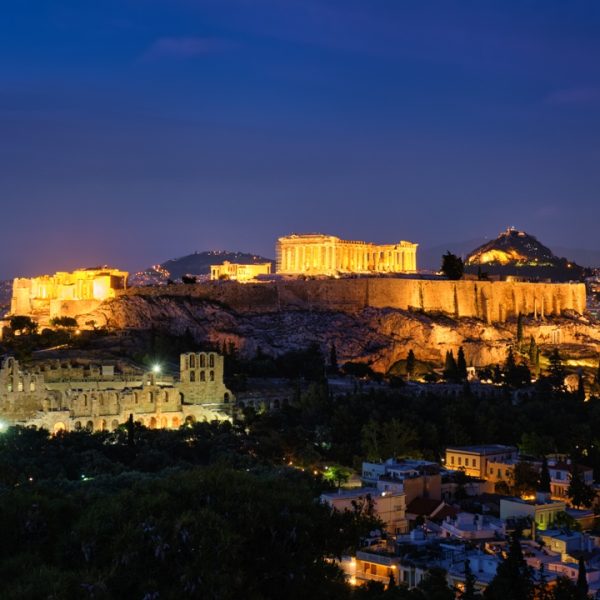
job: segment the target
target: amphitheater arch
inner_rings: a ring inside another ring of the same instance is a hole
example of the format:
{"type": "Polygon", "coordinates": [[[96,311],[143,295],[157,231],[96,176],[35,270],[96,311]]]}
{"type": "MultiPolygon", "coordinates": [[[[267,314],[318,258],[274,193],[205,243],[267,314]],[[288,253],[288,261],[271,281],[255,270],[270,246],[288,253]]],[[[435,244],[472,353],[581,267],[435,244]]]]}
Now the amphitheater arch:
{"type": "Polygon", "coordinates": [[[94,429],[94,425],[92,420],[88,420],[86,424],[86,429],[88,432],[92,432],[94,429]]]}
{"type": "Polygon", "coordinates": [[[175,428],[179,428],[180,426],[180,421],[179,417],[175,416],[172,419],[172,427],[175,428]]]}
{"type": "Polygon", "coordinates": [[[160,427],[163,428],[167,428],[168,426],[168,421],[167,417],[163,416],[161,419],[160,423],[160,427]]]}
{"type": "Polygon", "coordinates": [[[61,431],[67,431],[67,428],[64,422],[59,421],[54,424],[53,429],[53,433],[55,434],[60,432],[61,431]]]}
{"type": "Polygon", "coordinates": [[[157,420],[155,417],[151,417],[149,421],[149,428],[154,429],[156,428],[157,424],[157,420]]]}

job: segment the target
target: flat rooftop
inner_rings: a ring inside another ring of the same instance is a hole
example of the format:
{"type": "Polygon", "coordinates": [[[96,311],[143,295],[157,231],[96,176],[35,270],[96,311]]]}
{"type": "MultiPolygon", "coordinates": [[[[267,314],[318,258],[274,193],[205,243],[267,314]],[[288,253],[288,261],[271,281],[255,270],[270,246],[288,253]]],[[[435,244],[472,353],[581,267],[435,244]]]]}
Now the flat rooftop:
{"type": "Polygon", "coordinates": [[[487,444],[485,445],[457,446],[446,447],[446,452],[450,451],[483,455],[494,454],[504,452],[516,452],[517,448],[514,446],[510,446],[498,444],[487,444]]]}

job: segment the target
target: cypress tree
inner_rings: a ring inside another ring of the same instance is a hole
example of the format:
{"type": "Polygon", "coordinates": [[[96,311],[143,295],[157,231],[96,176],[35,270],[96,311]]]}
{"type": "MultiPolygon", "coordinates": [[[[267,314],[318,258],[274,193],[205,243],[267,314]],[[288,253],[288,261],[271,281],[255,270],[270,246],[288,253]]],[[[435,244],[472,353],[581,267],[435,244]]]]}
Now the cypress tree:
{"type": "Polygon", "coordinates": [[[530,336],[529,351],[528,349],[529,362],[532,367],[535,365],[537,350],[537,348],[535,340],[533,336],[533,335],[530,336]]]}
{"type": "Polygon", "coordinates": [[[413,376],[415,369],[416,363],[416,359],[414,353],[412,349],[410,349],[407,356],[406,363],[406,372],[409,379],[413,376]]]}
{"type": "Polygon", "coordinates": [[[134,445],[134,426],[133,415],[131,412],[130,414],[126,424],[127,435],[128,445],[131,447],[135,446],[134,445]]]}
{"type": "Polygon", "coordinates": [[[463,380],[467,380],[467,366],[465,357],[464,352],[462,346],[460,346],[458,351],[457,360],[457,374],[459,379],[463,380]]]}
{"type": "Polygon", "coordinates": [[[550,483],[551,485],[551,480],[548,467],[546,455],[543,456],[542,464],[539,481],[538,490],[543,493],[551,493],[550,483]]]}
{"type": "Polygon", "coordinates": [[[545,569],[543,561],[540,565],[539,574],[539,579],[538,583],[535,587],[535,596],[536,600],[553,600],[554,596],[548,585],[545,569]]]}
{"type": "Polygon", "coordinates": [[[450,380],[456,380],[458,377],[458,373],[457,364],[452,351],[451,350],[446,353],[445,363],[444,374],[445,379],[450,380]]]}
{"type": "Polygon", "coordinates": [[[330,352],[330,372],[336,375],[339,371],[336,348],[334,343],[331,343],[330,352]]]}
{"type": "Polygon", "coordinates": [[[582,402],[584,402],[586,397],[585,395],[585,391],[584,378],[582,373],[580,369],[578,376],[578,386],[576,396],[577,394],[577,399],[582,402]]]}
{"type": "Polygon", "coordinates": [[[485,595],[486,600],[532,600],[534,593],[534,587],[530,569],[527,565],[523,557],[520,541],[518,536],[515,532],[511,538],[507,559],[506,557],[498,567],[496,575],[486,590],[485,595]]]}
{"type": "Polygon", "coordinates": [[[588,598],[588,593],[589,589],[587,579],[587,574],[585,562],[582,555],[579,558],[579,568],[577,581],[576,586],[581,600],[584,600],[588,598]]]}
{"type": "Polygon", "coordinates": [[[470,560],[467,558],[464,564],[464,571],[465,585],[464,590],[460,596],[460,600],[476,600],[480,598],[480,595],[476,593],[475,586],[476,578],[472,571],[470,564],[470,560]]]}

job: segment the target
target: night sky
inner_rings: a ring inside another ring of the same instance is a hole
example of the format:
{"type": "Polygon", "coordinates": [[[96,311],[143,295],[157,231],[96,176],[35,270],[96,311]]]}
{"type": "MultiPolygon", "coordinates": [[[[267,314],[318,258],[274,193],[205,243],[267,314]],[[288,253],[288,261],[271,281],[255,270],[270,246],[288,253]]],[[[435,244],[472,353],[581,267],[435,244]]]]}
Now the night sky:
{"type": "Polygon", "coordinates": [[[0,26],[0,196],[1,200],[0,279],[106,263],[133,270],[196,250],[215,249],[245,250],[273,256],[276,237],[293,232],[322,232],[381,243],[407,239],[428,246],[495,235],[511,224],[535,235],[548,246],[600,249],[600,3],[558,0],[481,1],[423,0],[99,0],[27,1],[4,2],[0,26]]]}

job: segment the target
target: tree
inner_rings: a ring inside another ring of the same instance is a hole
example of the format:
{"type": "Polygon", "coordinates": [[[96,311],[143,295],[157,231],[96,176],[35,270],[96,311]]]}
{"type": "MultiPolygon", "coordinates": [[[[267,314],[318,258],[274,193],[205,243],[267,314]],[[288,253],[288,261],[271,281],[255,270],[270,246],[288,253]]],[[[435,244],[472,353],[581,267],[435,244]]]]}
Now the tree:
{"type": "Polygon", "coordinates": [[[462,346],[460,346],[458,351],[457,360],[457,375],[460,380],[467,380],[467,366],[464,351],[462,346]]]}
{"type": "Polygon", "coordinates": [[[448,251],[443,255],[441,269],[442,273],[450,280],[458,280],[462,278],[464,271],[464,264],[462,259],[448,251]]]}
{"type": "Polygon", "coordinates": [[[538,491],[549,494],[551,491],[551,479],[548,467],[547,459],[545,455],[544,455],[542,460],[542,464],[539,481],[538,487],[538,491]]]}
{"type": "Polygon", "coordinates": [[[460,600],[477,600],[481,598],[480,594],[476,592],[475,588],[476,578],[472,571],[470,564],[470,560],[466,559],[464,563],[464,571],[465,585],[463,590],[459,597],[460,600]]]}
{"type": "Polygon", "coordinates": [[[408,379],[411,379],[414,374],[416,365],[416,359],[414,353],[412,349],[410,349],[407,356],[406,363],[406,372],[408,379]]]}
{"type": "Polygon", "coordinates": [[[593,505],[596,495],[594,488],[586,484],[581,477],[577,463],[573,461],[571,467],[570,482],[567,492],[567,496],[575,507],[583,506],[589,508],[593,505]]]}
{"type": "Polygon", "coordinates": [[[458,367],[455,359],[452,350],[447,351],[445,359],[444,376],[446,380],[456,381],[458,378],[458,367]]]}
{"type": "Polygon", "coordinates": [[[67,316],[62,316],[58,317],[55,317],[50,320],[50,324],[54,327],[60,328],[71,329],[76,328],[78,325],[77,321],[75,318],[67,316]]]}
{"type": "Polygon", "coordinates": [[[520,348],[523,341],[523,317],[521,313],[520,312],[517,318],[517,324],[516,339],[518,347],[520,348]]]}
{"type": "Polygon", "coordinates": [[[531,335],[530,340],[528,352],[529,363],[531,367],[534,367],[535,365],[537,346],[533,335],[531,335]]]}
{"type": "Polygon", "coordinates": [[[552,596],[553,600],[581,600],[576,584],[566,577],[559,577],[556,581],[556,583],[552,591],[552,596]]]}
{"type": "Polygon", "coordinates": [[[553,595],[548,583],[545,570],[545,566],[543,562],[541,562],[539,570],[538,582],[535,587],[535,600],[553,600],[553,595]]]}
{"type": "Polygon", "coordinates": [[[578,574],[576,586],[580,596],[581,600],[587,599],[588,595],[589,588],[587,580],[587,574],[586,565],[582,555],[579,557],[578,574]]]}
{"type": "Polygon", "coordinates": [[[505,365],[505,381],[509,386],[518,388],[526,386],[531,383],[531,375],[529,370],[526,365],[522,364],[518,365],[517,366],[512,347],[509,348],[505,365]]]}
{"type": "Polygon", "coordinates": [[[339,367],[337,357],[336,345],[332,342],[330,348],[330,352],[329,367],[330,373],[335,374],[339,374],[339,367]]]}
{"type": "Polygon", "coordinates": [[[565,529],[573,531],[581,531],[581,524],[575,520],[576,519],[564,511],[561,511],[556,514],[554,518],[553,527],[557,529],[565,529]]]}
{"type": "Polygon", "coordinates": [[[327,468],[324,473],[324,478],[334,484],[335,484],[338,489],[345,483],[349,480],[351,473],[350,469],[339,465],[332,465],[327,468]]]}
{"type": "Polygon", "coordinates": [[[455,600],[455,592],[448,586],[446,578],[446,573],[443,569],[437,568],[431,568],[418,585],[417,588],[424,593],[426,600],[455,600]]]}
{"type": "Polygon", "coordinates": [[[584,378],[582,373],[580,369],[578,376],[578,385],[576,393],[577,398],[580,402],[584,402],[586,398],[585,391],[585,387],[584,378]]]}
{"type": "Polygon", "coordinates": [[[30,335],[36,333],[38,329],[38,323],[34,321],[31,317],[23,315],[17,315],[12,317],[9,322],[10,328],[13,332],[17,334],[21,334],[30,335]]]}
{"type": "Polygon", "coordinates": [[[565,387],[564,385],[565,371],[561,357],[558,348],[555,348],[552,352],[549,358],[549,377],[550,383],[554,391],[564,391],[565,387]]]}
{"type": "Polygon", "coordinates": [[[534,493],[538,487],[538,474],[536,469],[529,462],[521,461],[515,465],[513,474],[512,489],[512,493],[517,496],[534,493]]]}
{"type": "Polygon", "coordinates": [[[507,556],[498,567],[496,575],[486,590],[484,596],[486,600],[532,600],[534,592],[531,570],[526,563],[523,557],[519,536],[516,533],[512,535],[507,556]]]}

